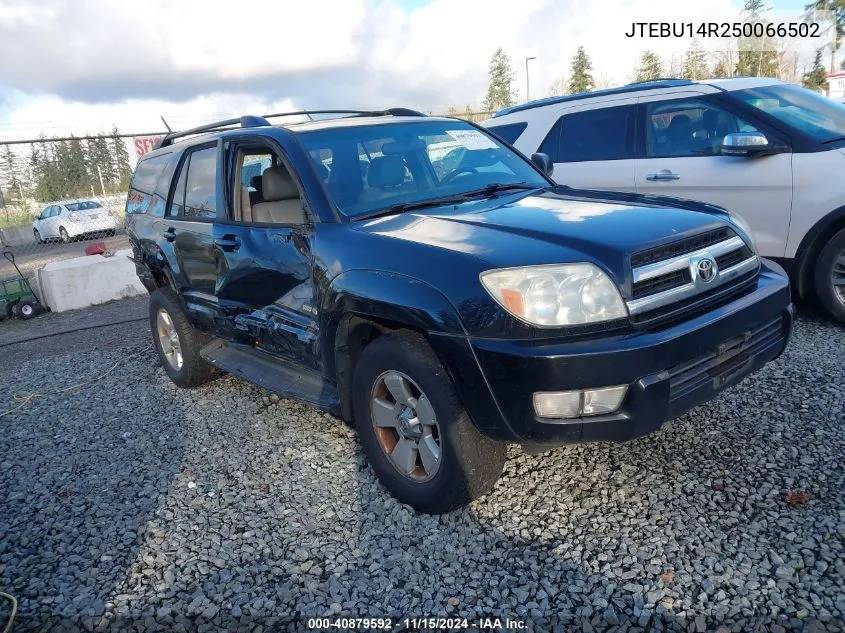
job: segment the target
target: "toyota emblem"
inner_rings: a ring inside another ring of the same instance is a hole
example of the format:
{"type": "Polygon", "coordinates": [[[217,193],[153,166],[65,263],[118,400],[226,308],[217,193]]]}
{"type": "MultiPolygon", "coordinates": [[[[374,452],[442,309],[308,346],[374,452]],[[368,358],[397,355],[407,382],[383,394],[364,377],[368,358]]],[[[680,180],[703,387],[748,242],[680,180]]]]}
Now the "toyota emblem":
{"type": "Polygon", "coordinates": [[[703,282],[708,283],[715,279],[717,272],[717,265],[714,259],[709,257],[707,257],[700,260],[697,265],[697,270],[698,276],[703,282]]]}

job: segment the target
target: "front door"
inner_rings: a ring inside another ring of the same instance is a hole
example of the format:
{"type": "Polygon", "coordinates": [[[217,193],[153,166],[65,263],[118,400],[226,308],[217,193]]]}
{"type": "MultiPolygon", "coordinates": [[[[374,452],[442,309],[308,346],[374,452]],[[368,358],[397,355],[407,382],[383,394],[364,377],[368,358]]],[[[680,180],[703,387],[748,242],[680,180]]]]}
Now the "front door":
{"type": "Polygon", "coordinates": [[[792,201],[792,153],[786,152],[762,157],[750,158],[719,155],[719,146],[726,133],[761,131],[775,141],[770,131],[760,130],[708,96],[656,102],[649,97],[641,97],[639,124],[641,156],[635,163],[636,192],[666,195],[701,201],[721,206],[737,214],[749,223],[761,255],[771,257],[783,257],[788,233],[792,201]]]}
{"type": "Polygon", "coordinates": [[[546,138],[536,151],[548,154],[554,163],[553,179],[558,183],[576,188],[627,191],[634,191],[634,123],[636,112],[636,98],[624,98],[598,107],[587,104],[569,105],[561,109],[559,117],[546,138]]]}
{"type": "Polygon", "coordinates": [[[221,311],[226,317],[234,334],[246,332],[258,348],[286,359],[315,368],[319,366],[317,344],[317,301],[312,275],[311,243],[314,236],[314,227],[303,210],[301,189],[293,172],[281,155],[281,150],[269,140],[264,142],[252,135],[248,139],[227,141],[224,152],[226,169],[226,215],[214,227],[214,246],[218,254],[215,292],[221,311]],[[260,180],[255,182],[254,172],[261,172],[260,180]]]}

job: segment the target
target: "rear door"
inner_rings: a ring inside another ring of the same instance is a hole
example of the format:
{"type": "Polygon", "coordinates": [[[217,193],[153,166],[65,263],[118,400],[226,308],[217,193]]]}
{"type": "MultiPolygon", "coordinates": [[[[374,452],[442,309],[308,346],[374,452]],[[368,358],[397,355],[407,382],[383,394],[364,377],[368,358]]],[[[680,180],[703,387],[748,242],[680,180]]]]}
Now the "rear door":
{"type": "Polygon", "coordinates": [[[215,287],[217,276],[217,250],[214,246],[213,228],[220,204],[221,197],[218,186],[219,142],[213,142],[188,149],[181,157],[170,193],[165,216],[160,223],[163,241],[169,243],[172,250],[171,267],[174,278],[192,316],[209,327],[214,327],[219,317],[215,287]]]}
{"type": "Polygon", "coordinates": [[[537,151],[548,154],[554,163],[553,179],[560,184],[578,188],[626,191],[634,191],[634,160],[635,156],[634,137],[636,110],[636,97],[616,100],[600,107],[587,104],[573,105],[561,110],[559,117],[537,151]]]}
{"type": "Polygon", "coordinates": [[[317,349],[317,303],[312,272],[312,241],[314,237],[314,226],[303,207],[303,192],[296,174],[274,140],[254,135],[226,140],[224,147],[226,178],[225,210],[214,228],[214,246],[218,262],[215,293],[221,312],[225,315],[228,329],[249,332],[259,348],[286,359],[316,368],[319,364],[317,349]],[[256,171],[261,173],[261,188],[256,191],[245,184],[253,179],[244,177],[256,171]]]}
{"type": "Polygon", "coordinates": [[[762,128],[736,113],[729,105],[710,96],[663,100],[649,96],[641,97],[638,148],[635,175],[637,192],[666,195],[708,202],[721,206],[744,218],[750,224],[761,255],[773,257],[783,257],[788,233],[792,199],[792,153],[786,152],[755,158],[720,156],[718,148],[725,135],[734,132],[763,132],[772,141],[782,142],[775,131],[762,128]]]}

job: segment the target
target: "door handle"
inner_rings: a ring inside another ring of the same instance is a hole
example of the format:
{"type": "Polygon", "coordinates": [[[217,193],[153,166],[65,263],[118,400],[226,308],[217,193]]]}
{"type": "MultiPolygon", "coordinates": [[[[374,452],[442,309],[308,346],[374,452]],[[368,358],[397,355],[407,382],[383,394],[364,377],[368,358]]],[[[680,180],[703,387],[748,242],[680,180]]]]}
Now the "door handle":
{"type": "Polygon", "coordinates": [[[238,249],[241,244],[241,239],[234,235],[228,234],[214,240],[214,244],[219,247],[224,251],[233,251],[238,249]]]}
{"type": "Polygon", "coordinates": [[[163,234],[164,239],[170,242],[174,241],[176,236],[175,230],[173,227],[169,227],[163,234]]]}
{"type": "Polygon", "coordinates": [[[662,172],[648,174],[646,177],[646,180],[651,181],[674,181],[680,179],[680,175],[667,170],[660,171],[662,172]]]}

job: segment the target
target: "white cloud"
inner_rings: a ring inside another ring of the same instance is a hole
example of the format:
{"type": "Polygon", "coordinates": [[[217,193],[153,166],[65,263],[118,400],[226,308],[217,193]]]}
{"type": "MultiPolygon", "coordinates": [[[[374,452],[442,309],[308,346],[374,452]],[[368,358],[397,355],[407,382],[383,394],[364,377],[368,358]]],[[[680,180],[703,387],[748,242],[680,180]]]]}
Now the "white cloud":
{"type": "MultiPolygon", "coordinates": [[[[435,110],[481,104],[487,81],[487,67],[491,54],[500,44],[511,57],[520,99],[525,91],[524,57],[537,56],[530,69],[533,97],[545,96],[554,78],[568,73],[571,58],[579,44],[585,46],[593,61],[594,71],[617,84],[630,80],[640,51],[651,47],[666,59],[685,50],[690,40],[625,38],[632,22],[681,22],[732,21],[739,18],[739,0],[599,0],[589,3],[563,0],[434,0],[409,13],[395,0],[268,0],[236,3],[220,0],[39,0],[0,0],[0,96],[0,137],[100,130],[116,124],[123,129],[160,129],[159,114],[164,114],[179,127],[246,112],[260,113],[280,103],[295,107],[327,108],[404,106],[435,110]]],[[[725,45],[712,39],[703,43],[710,49],[725,45]]]]}

